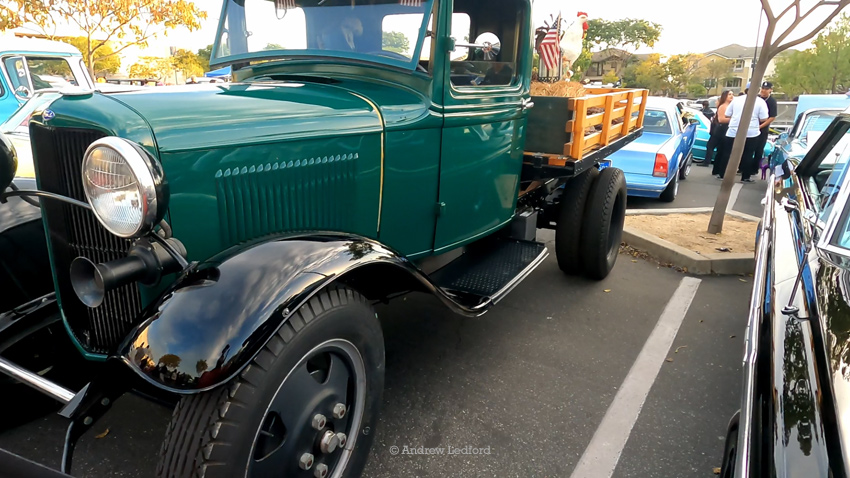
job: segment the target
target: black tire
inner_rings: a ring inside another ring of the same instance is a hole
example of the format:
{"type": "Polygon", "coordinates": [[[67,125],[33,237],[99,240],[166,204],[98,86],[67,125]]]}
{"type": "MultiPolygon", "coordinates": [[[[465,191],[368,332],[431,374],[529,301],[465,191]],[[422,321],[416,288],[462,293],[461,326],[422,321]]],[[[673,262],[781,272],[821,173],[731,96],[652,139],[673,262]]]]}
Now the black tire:
{"type": "Polygon", "coordinates": [[[626,209],[627,189],[624,174],[619,168],[606,168],[601,172],[592,185],[587,202],[581,240],[581,254],[585,276],[591,279],[600,280],[605,278],[613,268],[617,258],[623,230],[626,209]]]}
{"type": "Polygon", "coordinates": [[[580,244],[584,213],[589,192],[594,181],[599,175],[599,170],[591,169],[583,174],[570,180],[566,185],[560,201],[556,230],[555,248],[558,265],[563,272],[571,275],[578,274],[582,268],[580,253],[580,244]]]}
{"type": "MultiPolygon", "coordinates": [[[[344,286],[321,291],[289,318],[247,368],[226,385],[201,394],[183,397],[175,409],[161,449],[157,476],[170,478],[267,476],[255,460],[262,438],[261,429],[269,423],[271,404],[290,376],[296,377],[296,370],[308,370],[313,352],[330,343],[351,343],[362,359],[365,380],[362,416],[357,407],[343,419],[356,423],[356,416],[361,416],[360,425],[350,429],[348,444],[353,446],[341,476],[346,477],[360,476],[368,458],[379,413],[384,382],[384,346],[381,328],[373,309],[362,295],[344,286]]],[[[294,428],[285,419],[277,416],[284,425],[280,444],[271,450],[287,451],[289,439],[294,444],[308,439],[311,444],[281,458],[285,468],[275,468],[278,476],[293,476],[299,473],[312,476],[314,470],[304,471],[298,468],[299,456],[317,443],[309,433],[323,434],[300,422],[294,428]]],[[[300,417],[313,417],[313,408],[292,406],[286,410],[295,410],[300,417]]],[[[333,424],[331,409],[327,410],[328,424],[323,430],[339,431],[333,424]]],[[[324,459],[331,463],[334,455],[328,452],[324,459]]],[[[351,393],[347,392],[347,404],[351,410],[351,393]]],[[[340,370],[349,372],[356,367],[348,365],[340,370]]],[[[325,382],[330,383],[332,374],[328,370],[325,382]]],[[[319,390],[326,386],[316,379],[319,390]]],[[[335,453],[349,453],[340,447],[335,453]]],[[[316,454],[316,467],[322,457],[316,454]]],[[[332,467],[327,476],[332,476],[335,471],[332,467]]],[[[316,395],[312,403],[324,396],[316,395]]],[[[313,371],[308,379],[316,378],[313,371]]],[[[269,451],[267,458],[276,452],[269,451]]]]}
{"type": "Polygon", "coordinates": [[[676,198],[678,193],[679,179],[678,174],[673,176],[672,180],[668,184],[668,185],[664,190],[659,197],[660,200],[664,202],[673,202],[676,198]]]}
{"type": "Polygon", "coordinates": [[[689,153],[686,157],[683,163],[684,167],[680,167],[679,172],[679,180],[686,180],[690,172],[692,167],[693,161],[692,153],[689,153]]]}

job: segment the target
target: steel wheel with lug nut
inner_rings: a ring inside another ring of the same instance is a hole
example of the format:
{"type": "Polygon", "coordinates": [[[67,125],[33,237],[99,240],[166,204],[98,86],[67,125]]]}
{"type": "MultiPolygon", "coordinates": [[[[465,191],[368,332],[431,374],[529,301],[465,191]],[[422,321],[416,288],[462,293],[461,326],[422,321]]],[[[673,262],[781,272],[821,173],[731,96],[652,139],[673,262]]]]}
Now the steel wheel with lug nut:
{"type": "Polygon", "coordinates": [[[359,476],[367,460],[380,405],[384,376],[384,350],[382,333],[373,309],[360,294],[343,287],[320,292],[289,319],[248,367],[232,382],[218,389],[182,399],[175,412],[163,445],[157,475],[164,477],[261,477],[272,476],[332,478],[359,476]]]}

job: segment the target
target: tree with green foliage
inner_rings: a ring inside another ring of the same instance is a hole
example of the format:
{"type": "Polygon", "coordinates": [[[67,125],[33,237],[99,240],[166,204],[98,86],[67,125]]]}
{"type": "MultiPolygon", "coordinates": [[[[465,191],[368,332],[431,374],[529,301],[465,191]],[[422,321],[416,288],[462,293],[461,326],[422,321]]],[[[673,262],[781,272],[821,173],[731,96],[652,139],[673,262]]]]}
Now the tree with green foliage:
{"type": "Polygon", "coordinates": [[[138,61],[130,67],[128,72],[131,78],[156,79],[158,80],[170,77],[173,71],[173,64],[171,58],[150,57],[140,57],[138,61]]]}
{"type": "Polygon", "coordinates": [[[704,78],[703,67],[701,66],[703,55],[699,54],[688,53],[683,55],[673,55],[663,64],[668,74],[670,93],[674,97],[679,96],[679,92],[688,92],[692,90],[692,85],[699,85],[704,92],[705,88],[702,85],[704,78]]]}
{"type": "MultiPolygon", "coordinates": [[[[618,48],[630,55],[635,51],[643,46],[652,47],[659,38],[662,30],[661,25],[641,19],[627,19],[608,21],[600,19],[589,19],[587,34],[584,40],[584,47],[582,53],[573,65],[573,69],[577,74],[586,72],[592,61],[591,51],[612,48],[618,48]]],[[[625,62],[628,66],[629,62],[627,58],[625,62]]]]}
{"type": "Polygon", "coordinates": [[[704,80],[710,80],[713,85],[716,95],[720,95],[721,84],[729,77],[735,62],[730,59],[713,58],[708,61],[703,61],[704,80]]]}
{"type": "Polygon", "coordinates": [[[850,89],[850,15],[844,14],[814,39],[813,47],[804,51],[796,51],[777,60],[773,78],[777,88],[791,97],[803,94],[841,93],[850,89]]]}
{"type": "Polygon", "coordinates": [[[383,50],[395,52],[401,54],[407,54],[410,46],[409,40],[404,33],[394,31],[388,32],[384,31],[382,35],[382,48],[383,50]]]}
{"type": "Polygon", "coordinates": [[[286,48],[281,45],[276,43],[269,43],[262,49],[267,51],[272,50],[282,50],[286,48]]]}
{"type": "Polygon", "coordinates": [[[183,73],[184,77],[196,76],[204,74],[204,68],[198,55],[194,52],[183,49],[177,49],[171,59],[171,63],[174,69],[183,73]]]}
{"type": "Polygon", "coordinates": [[[199,58],[199,62],[206,72],[210,69],[210,61],[213,47],[213,43],[207,46],[198,50],[197,55],[199,58]]]}
{"type": "Polygon", "coordinates": [[[121,64],[120,56],[115,55],[111,44],[106,44],[93,53],[94,57],[93,62],[89,62],[89,59],[86,46],[87,41],[86,37],[60,37],[56,39],[70,44],[82,52],[85,64],[94,66],[92,73],[95,77],[102,76],[109,74],[114,74],[119,71],[121,64]]]}
{"type": "Polygon", "coordinates": [[[115,56],[131,46],[144,46],[160,32],[182,26],[192,31],[201,28],[201,20],[207,18],[207,13],[188,0],[20,0],[3,0],[0,10],[0,31],[26,24],[34,25],[51,39],[59,38],[55,33],[59,25],[70,24],[84,33],[85,42],[80,49],[87,59],[87,66],[91,74],[95,72],[94,62],[96,58],[115,56]],[[111,42],[121,43],[109,54],[104,54],[103,49],[111,42]]]}
{"type": "Polygon", "coordinates": [[[602,84],[611,84],[615,83],[620,80],[619,79],[619,78],[614,71],[609,71],[603,76],[602,80],[602,84]]]}

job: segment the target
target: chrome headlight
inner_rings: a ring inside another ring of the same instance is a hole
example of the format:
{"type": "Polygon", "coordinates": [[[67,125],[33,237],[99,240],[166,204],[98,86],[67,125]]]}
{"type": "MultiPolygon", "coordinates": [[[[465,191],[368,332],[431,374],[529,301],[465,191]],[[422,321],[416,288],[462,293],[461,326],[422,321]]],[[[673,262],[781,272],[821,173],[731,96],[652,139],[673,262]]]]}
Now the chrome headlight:
{"type": "Polygon", "coordinates": [[[117,137],[106,137],[93,142],[88,148],[84,156],[82,168],[82,177],[85,194],[97,219],[108,231],[117,236],[127,238],[139,237],[151,231],[161,220],[167,208],[168,192],[162,169],[158,162],[136,143],[117,137]]]}

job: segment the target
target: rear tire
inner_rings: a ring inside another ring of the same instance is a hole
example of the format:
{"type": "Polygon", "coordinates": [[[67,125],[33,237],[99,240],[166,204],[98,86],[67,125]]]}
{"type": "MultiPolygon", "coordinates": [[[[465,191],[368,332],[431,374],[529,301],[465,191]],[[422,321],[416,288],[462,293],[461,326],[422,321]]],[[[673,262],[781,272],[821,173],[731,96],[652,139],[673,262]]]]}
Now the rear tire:
{"type": "Polygon", "coordinates": [[[625,217],[627,194],[626,182],[622,170],[615,168],[606,168],[600,174],[593,184],[589,194],[585,212],[585,222],[582,229],[581,248],[581,253],[585,275],[591,279],[600,280],[605,278],[614,267],[619,251],[625,217]]]}
{"type": "Polygon", "coordinates": [[[311,476],[320,464],[328,467],[327,476],[355,477],[360,475],[367,461],[379,412],[384,381],[384,346],[381,328],[374,311],[363,296],[345,287],[322,290],[286,321],[251,363],[231,382],[210,391],[183,397],[175,409],[161,449],[156,476],[173,478],[202,477],[311,476]],[[328,432],[346,433],[347,445],[323,452],[317,445],[328,432]],[[307,472],[299,467],[299,460],[305,452],[312,454],[316,459],[307,472]],[[319,412],[327,418],[327,423],[318,430],[311,420],[319,412]],[[333,412],[335,403],[345,403],[344,416],[335,419],[333,412]]]}
{"type": "Polygon", "coordinates": [[[673,176],[673,177],[659,197],[660,200],[664,202],[672,202],[676,199],[678,192],[679,183],[679,179],[678,174],[673,176]]]}
{"type": "Polygon", "coordinates": [[[686,180],[691,170],[692,165],[694,161],[691,153],[689,153],[685,159],[683,163],[683,167],[680,167],[679,172],[679,180],[686,180]]]}
{"type": "Polygon", "coordinates": [[[570,180],[566,185],[560,201],[558,218],[556,228],[556,235],[555,246],[558,265],[563,272],[570,275],[578,274],[582,267],[580,252],[581,233],[586,205],[589,192],[594,181],[601,174],[595,169],[591,169],[583,174],[570,180]]]}

